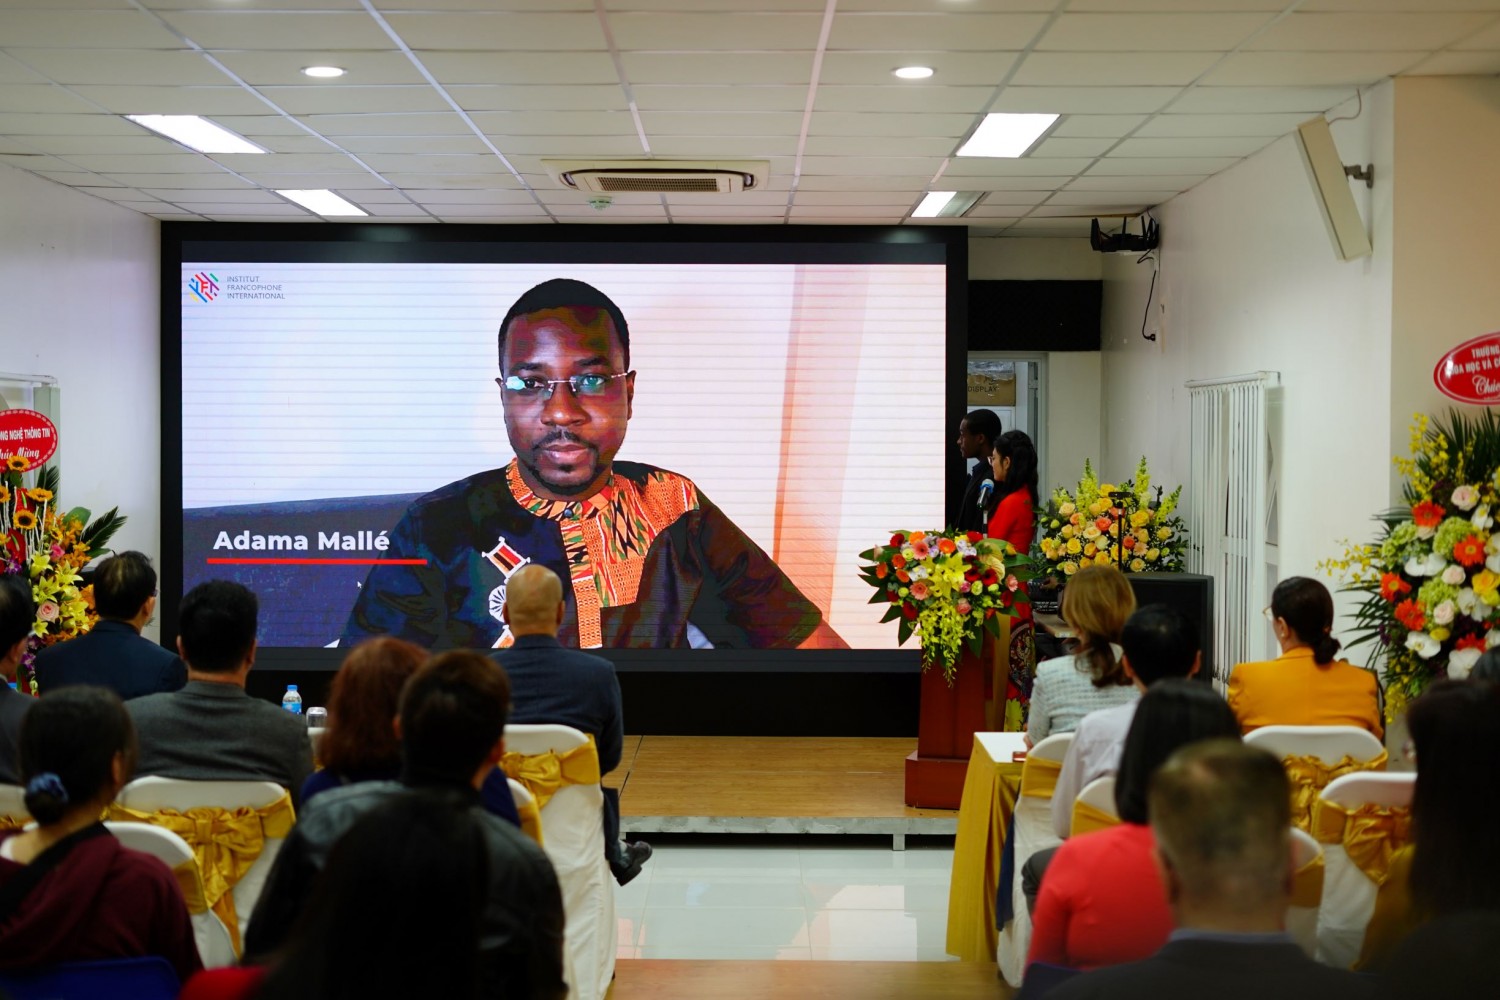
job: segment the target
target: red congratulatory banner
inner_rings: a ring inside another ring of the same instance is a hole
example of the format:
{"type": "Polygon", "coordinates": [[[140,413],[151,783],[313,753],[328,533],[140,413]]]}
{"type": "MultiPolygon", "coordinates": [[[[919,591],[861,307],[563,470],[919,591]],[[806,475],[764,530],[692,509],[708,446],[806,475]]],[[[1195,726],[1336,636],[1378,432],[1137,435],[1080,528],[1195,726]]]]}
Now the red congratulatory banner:
{"type": "Polygon", "coordinates": [[[48,417],[37,411],[26,409],[0,410],[0,458],[18,455],[29,460],[31,468],[37,468],[49,460],[57,452],[58,438],[56,426],[48,417]]]}

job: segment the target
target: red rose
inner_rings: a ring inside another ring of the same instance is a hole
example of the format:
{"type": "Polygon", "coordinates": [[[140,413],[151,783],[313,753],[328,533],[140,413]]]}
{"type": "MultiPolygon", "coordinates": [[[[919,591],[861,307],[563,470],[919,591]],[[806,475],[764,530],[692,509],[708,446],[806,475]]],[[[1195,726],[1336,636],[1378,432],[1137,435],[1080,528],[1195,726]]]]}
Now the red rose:
{"type": "Polygon", "coordinates": [[[899,547],[905,544],[906,536],[902,533],[894,533],[890,540],[890,545],[894,547],[899,547]]]}
{"type": "Polygon", "coordinates": [[[918,612],[916,607],[909,603],[905,603],[902,608],[902,615],[908,620],[915,620],[918,616],[918,612]]]}
{"type": "Polygon", "coordinates": [[[969,582],[975,582],[981,577],[977,570],[970,569],[965,572],[964,579],[969,582]]]}
{"type": "Polygon", "coordinates": [[[966,535],[967,540],[971,543],[978,543],[984,537],[980,532],[971,530],[966,535]]]}

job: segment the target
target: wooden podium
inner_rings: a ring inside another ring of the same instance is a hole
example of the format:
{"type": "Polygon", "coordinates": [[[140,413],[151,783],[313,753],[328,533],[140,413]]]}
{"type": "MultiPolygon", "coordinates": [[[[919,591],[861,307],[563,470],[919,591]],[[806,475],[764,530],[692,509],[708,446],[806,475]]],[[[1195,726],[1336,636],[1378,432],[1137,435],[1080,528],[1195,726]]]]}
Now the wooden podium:
{"type": "MultiPolygon", "coordinates": [[[[924,671],[921,682],[918,749],[905,759],[905,804],[913,807],[955,809],[959,807],[968,763],[972,750],[974,732],[985,730],[984,676],[992,667],[992,644],[987,642],[981,655],[975,655],[965,646],[951,688],[941,668],[935,666],[924,671]]],[[[995,695],[1003,703],[1004,687],[995,695]]]]}

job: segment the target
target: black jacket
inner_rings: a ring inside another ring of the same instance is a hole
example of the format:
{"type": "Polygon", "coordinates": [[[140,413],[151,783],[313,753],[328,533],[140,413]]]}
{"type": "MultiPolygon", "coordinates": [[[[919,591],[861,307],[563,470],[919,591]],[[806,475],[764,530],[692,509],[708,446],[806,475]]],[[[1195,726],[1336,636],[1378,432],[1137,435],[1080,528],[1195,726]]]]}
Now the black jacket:
{"type": "Polygon", "coordinates": [[[87,684],[112,689],[124,700],[182,689],[187,679],[186,668],[177,655],[140,635],[131,625],[121,621],[101,620],[86,634],[45,648],[36,657],[37,684],[44,694],[69,685],[87,684]]]}
{"type": "MultiPolygon", "coordinates": [[[[978,507],[978,495],[980,486],[984,480],[992,477],[992,470],[987,460],[981,459],[974,467],[969,476],[954,526],[955,530],[984,532],[987,527],[984,512],[978,507]]],[[[995,503],[993,491],[990,500],[991,510],[995,503]]]]}

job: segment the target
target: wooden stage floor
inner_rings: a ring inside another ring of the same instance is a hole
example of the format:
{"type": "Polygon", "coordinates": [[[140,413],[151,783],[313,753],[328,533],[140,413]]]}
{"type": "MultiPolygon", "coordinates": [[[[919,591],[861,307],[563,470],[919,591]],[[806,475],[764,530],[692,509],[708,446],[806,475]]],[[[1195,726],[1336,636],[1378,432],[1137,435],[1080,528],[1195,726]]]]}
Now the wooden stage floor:
{"type": "Polygon", "coordinates": [[[956,831],[956,811],[908,808],[903,802],[905,757],[917,746],[912,738],[632,737],[626,737],[621,767],[607,777],[606,784],[621,788],[622,829],[628,834],[669,833],[877,834],[893,836],[896,849],[904,847],[904,836],[919,834],[953,835],[956,831]]]}
{"type": "Polygon", "coordinates": [[[1004,1000],[1014,994],[996,975],[995,963],[806,962],[621,959],[616,964],[616,977],[608,995],[609,1000],[754,1000],[770,997],[866,1000],[1004,1000]]]}

